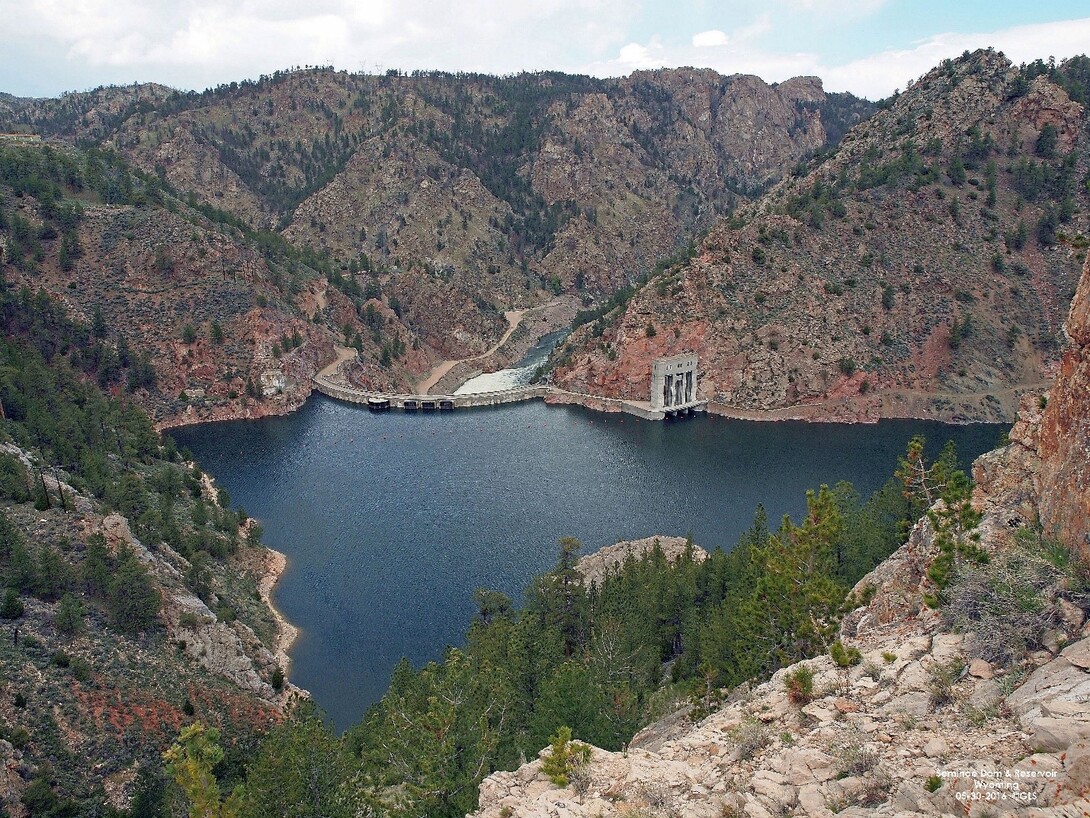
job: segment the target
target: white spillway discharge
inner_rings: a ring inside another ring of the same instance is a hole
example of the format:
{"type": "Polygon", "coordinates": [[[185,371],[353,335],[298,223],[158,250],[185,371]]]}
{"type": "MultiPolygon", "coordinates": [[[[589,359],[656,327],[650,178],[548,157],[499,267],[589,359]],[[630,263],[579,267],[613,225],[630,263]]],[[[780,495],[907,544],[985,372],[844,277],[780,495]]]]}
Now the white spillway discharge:
{"type": "Polygon", "coordinates": [[[502,391],[527,384],[536,367],[524,367],[520,368],[503,369],[493,373],[483,374],[470,379],[456,390],[454,394],[475,394],[502,391]]]}
{"type": "Polygon", "coordinates": [[[457,389],[454,394],[475,394],[502,391],[528,385],[538,367],[545,363],[555,346],[568,335],[568,329],[548,334],[541,338],[538,342],[516,366],[491,373],[483,374],[470,379],[457,389]]]}

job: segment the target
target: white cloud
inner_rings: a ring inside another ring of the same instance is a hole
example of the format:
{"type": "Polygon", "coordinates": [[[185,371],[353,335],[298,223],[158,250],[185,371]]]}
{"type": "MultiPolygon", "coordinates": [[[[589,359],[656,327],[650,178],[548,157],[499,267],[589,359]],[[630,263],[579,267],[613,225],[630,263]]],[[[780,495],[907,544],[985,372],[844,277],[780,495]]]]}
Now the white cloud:
{"type": "Polygon", "coordinates": [[[988,33],[966,34],[944,33],[920,41],[910,49],[884,51],[840,66],[819,66],[815,69],[824,80],[828,90],[841,91],[847,90],[873,99],[889,95],[896,89],[906,89],[908,81],[918,78],[943,60],[983,47],[993,47],[1017,64],[1052,55],[1060,59],[1086,52],[1090,37],[1090,18],[1015,27],[988,33]]]}
{"type": "Polygon", "coordinates": [[[878,11],[887,4],[887,0],[781,0],[781,4],[792,10],[800,10],[820,15],[834,15],[842,19],[846,17],[857,18],[870,15],[878,11]]]}
{"type": "MultiPolygon", "coordinates": [[[[549,68],[575,70],[589,58],[602,58],[625,43],[630,23],[640,13],[639,4],[624,0],[536,0],[530,3],[507,0],[465,0],[457,4],[422,0],[257,0],[0,0],[0,53],[4,42],[41,42],[38,52],[67,53],[69,76],[150,78],[185,87],[202,87],[297,65],[330,63],[351,71],[397,68],[409,69],[476,70],[498,73],[549,68]]],[[[0,77],[6,71],[0,55],[0,77]]]]}
{"type": "Polygon", "coordinates": [[[132,0],[119,0],[115,3],[106,4],[90,0],[67,2],[63,0],[6,0],[0,4],[0,15],[6,23],[0,36],[4,39],[35,37],[47,37],[71,44],[98,37],[109,38],[116,32],[121,32],[121,40],[143,31],[156,30],[158,16],[139,3],[132,0]]]}
{"type": "Polygon", "coordinates": [[[654,42],[648,46],[641,45],[636,43],[630,43],[621,48],[618,55],[617,64],[622,67],[622,73],[626,74],[636,70],[645,70],[665,67],[671,63],[663,60],[661,46],[654,42]]]}
{"type": "Polygon", "coordinates": [[[725,35],[727,41],[718,48],[707,48],[693,36],[691,45],[669,47],[656,40],[650,49],[630,42],[616,58],[595,63],[588,70],[599,76],[621,76],[636,67],[673,67],[690,65],[713,68],[725,74],[754,74],[769,82],[777,82],[801,75],[820,76],[827,91],[846,91],[873,99],[886,97],[928,71],[944,59],[983,47],[991,47],[1004,52],[1015,64],[1053,55],[1059,59],[1086,52],[1090,37],[1090,18],[1022,26],[991,32],[971,34],[939,34],[917,42],[907,49],[889,49],[840,65],[830,64],[815,52],[781,53],[754,46],[757,37],[771,28],[768,17],[764,14],[756,22],[725,35]]]}
{"type": "Polygon", "coordinates": [[[724,46],[728,44],[729,38],[727,34],[720,30],[710,30],[695,34],[692,38],[692,46],[698,48],[704,48],[724,46]]]}
{"type": "Polygon", "coordinates": [[[294,63],[318,63],[347,57],[350,52],[350,30],[344,18],[335,15],[323,14],[286,20],[262,19],[246,13],[226,13],[217,9],[205,9],[189,18],[185,28],[173,32],[169,40],[157,43],[143,56],[149,62],[183,66],[193,64],[223,62],[240,66],[255,64],[265,70],[278,67],[281,56],[285,55],[294,63]],[[268,61],[267,42],[277,42],[279,46],[274,65],[262,64],[268,61]]]}
{"type": "Polygon", "coordinates": [[[187,88],[200,88],[296,65],[331,63],[349,71],[427,68],[501,73],[552,68],[614,77],[639,69],[687,65],[711,67],[723,73],[753,73],[773,83],[799,74],[820,75],[829,90],[846,90],[873,98],[884,97],[944,59],[983,46],[995,46],[1017,62],[1053,55],[1060,58],[1085,51],[1090,40],[1090,18],[972,34],[937,34],[907,47],[886,50],[844,63],[833,63],[815,50],[779,51],[789,34],[818,20],[841,22],[877,14],[889,0],[765,0],[759,5],[749,0],[723,0],[719,15],[705,18],[705,25],[718,25],[687,36],[666,31],[671,21],[682,22],[689,6],[684,2],[656,34],[636,34],[662,0],[462,0],[458,5],[434,0],[203,0],[0,0],[0,76],[67,77],[68,88],[86,87],[103,82],[152,79],[187,88]],[[43,55],[41,66],[4,65],[4,45],[12,53],[43,55]],[[46,55],[67,55],[65,64],[46,64],[46,55]]]}

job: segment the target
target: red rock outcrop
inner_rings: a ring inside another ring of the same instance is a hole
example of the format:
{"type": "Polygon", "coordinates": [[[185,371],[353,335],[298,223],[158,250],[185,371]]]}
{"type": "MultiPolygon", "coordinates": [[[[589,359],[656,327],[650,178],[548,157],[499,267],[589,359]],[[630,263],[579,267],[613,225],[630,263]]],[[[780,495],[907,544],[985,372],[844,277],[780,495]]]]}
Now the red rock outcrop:
{"type": "Polygon", "coordinates": [[[1066,326],[1070,344],[1063,357],[1060,374],[1043,413],[1039,433],[1041,520],[1046,532],[1055,535],[1071,548],[1077,548],[1084,556],[1090,556],[1090,390],[1090,259],[1084,267],[1066,326]]]}

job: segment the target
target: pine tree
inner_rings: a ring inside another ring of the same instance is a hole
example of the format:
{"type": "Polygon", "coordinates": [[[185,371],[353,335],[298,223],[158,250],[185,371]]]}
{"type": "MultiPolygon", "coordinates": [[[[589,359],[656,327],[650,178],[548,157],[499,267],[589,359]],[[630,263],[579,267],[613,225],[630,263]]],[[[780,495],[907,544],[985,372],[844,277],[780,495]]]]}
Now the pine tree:
{"type": "Polygon", "coordinates": [[[322,816],[326,818],[349,818],[354,814],[346,785],[351,769],[349,759],[342,745],[310,707],[302,705],[302,710],[270,731],[263,739],[260,750],[248,769],[241,814],[245,818],[264,818],[269,815],[284,818],[304,818],[308,816],[322,816]]]}
{"type": "Polygon", "coordinates": [[[100,304],[96,304],[93,309],[92,316],[92,322],[91,327],[93,336],[100,339],[107,337],[107,324],[100,304]]]}
{"type": "Polygon", "coordinates": [[[38,563],[35,579],[35,595],[44,600],[51,601],[58,599],[69,587],[71,580],[71,572],[68,564],[60,554],[51,545],[44,545],[39,548],[38,563]]]}
{"type": "Polygon", "coordinates": [[[58,632],[67,637],[79,636],[84,630],[84,608],[79,599],[70,593],[66,593],[61,599],[54,617],[54,626],[58,632]]]}
{"type": "Polygon", "coordinates": [[[835,580],[834,544],[841,534],[842,518],[831,491],[824,484],[817,493],[807,492],[807,515],[801,527],[785,517],[779,532],[769,538],[768,545],[758,554],[762,570],[754,590],[761,622],[759,641],[773,661],[772,669],[821,652],[835,627],[835,612],[844,595],[844,590],[835,580]]]}
{"type": "Polygon", "coordinates": [[[149,629],[155,624],[160,606],[160,597],[153,584],[147,571],[129,548],[123,548],[121,552],[109,586],[108,604],[112,620],[116,627],[128,633],[135,633],[149,629]]]}
{"type": "Polygon", "coordinates": [[[240,815],[241,793],[236,792],[221,801],[220,789],[212,769],[223,759],[223,751],[219,744],[219,732],[213,728],[205,728],[199,721],[183,729],[175,743],[163,755],[166,770],[184,793],[189,803],[189,818],[236,818],[240,815]]]}
{"type": "Polygon", "coordinates": [[[21,618],[24,612],[25,607],[17,592],[10,587],[6,592],[0,607],[0,619],[11,620],[21,618]]]}
{"type": "Polygon", "coordinates": [[[88,538],[86,555],[81,567],[82,582],[87,592],[93,595],[103,597],[109,592],[111,567],[110,560],[103,536],[99,534],[88,538]]]}

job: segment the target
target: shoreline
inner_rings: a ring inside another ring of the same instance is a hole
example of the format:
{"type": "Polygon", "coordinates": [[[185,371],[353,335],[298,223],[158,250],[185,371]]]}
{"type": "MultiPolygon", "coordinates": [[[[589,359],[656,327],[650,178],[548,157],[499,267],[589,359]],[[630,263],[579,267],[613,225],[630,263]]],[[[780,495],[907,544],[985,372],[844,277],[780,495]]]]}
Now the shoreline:
{"type": "MultiPolygon", "coordinates": [[[[818,423],[873,424],[885,419],[909,419],[961,425],[980,423],[1015,423],[1021,398],[1026,394],[1046,392],[1052,384],[1037,382],[973,392],[938,390],[930,392],[904,387],[877,389],[868,394],[841,391],[806,402],[766,409],[751,409],[726,404],[709,397],[705,405],[707,414],[734,419],[764,422],[797,421],[818,423]]],[[[509,327],[490,350],[468,358],[438,362],[413,385],[415,396],[431,396],[441,384],[444,395],[453,394],[459,386],[481,372],[467,369],[469,364],[481,365],[486,373],[509,366],[513,357],[522,354],[547,333],[569,322],[574,306],[570,299],[562,297],[547,303],[504,313],[509,327]]],[[[334,345],[332,357],[310,374],[298,373],[294,383],[276,398],[208,407],[203,417],[191,410],[155,422],[159,432],[207,423],[286,416],[302,408],[318,388],[318,379],[345,380],[341,372],[344,363],[356,357],[354,349],[334,345]]],[[[645,400],[583,393],[548,384],[551,392],[544,398],[547,404],[575,404],[598,412],[624,412],[627,404],[640,405],[645,400]]],[[[632,411],[633,416],[644,417],[637,411],[632,411]]]]}
{"type": "MultiPolygon", "coordinates": [[[[827,404],[800,404],[768,410],[745,409],[708,401],[706,410],[696,414],[705,414],[730,419],[765,423],[796,422],[853,425],[874,425],[884,420],[912,420],[934,422],[959,426],[978,424],[1013,424],[1018,419],[1001,419],[944,417],[921,413],[890,411],[885,406],[877,412],[829,412],[827,404]]],[[[553,391],[543,399],[546,404],[552,406],[577,405],[589,410],[606,414],[625,414],[626,410],[622,406],[626,399],[571,392],[553,387],[553,391]]],[[[636,417],[640,417],[637,413],[629,413],[636,417]]]]}
{"type": "MultiPolygon", "coordinates": [[[[270,417],[280,417],[288,415],[302,408],[314,392],[313,382],[309,381],[306,393],[295,399],[265,406],[261,412],[217,411],[213,410],[212,417],[187,417],[179,415],[154,422],[154,429],[161,434],[171,430],[196,426],[208,423],[217,423],[237,421],[255,421],[270,417]]],[[[216,408],[227,410],[231,407],[226,404],[216,408]]]]}
{"type": "MultiPolygon", "coordinates": [[[[810,423],[857,424],[875,424],[883,420],[911,420],[930,421],[954,425],[989,424],[1011,424],[1017,421],[1017,416],[1001,418],[970,418],[913,411],[912,406],[904,405],[903,412],[885,402],[869,411],[857,409],[841,404],[833,411],[829,404],[817,403],[799,404],[766,410],[746,409],[708,400],[706,414],[730,419],[766,422],[800,421],[810,423]]],[[[302,399],[279,403],[259,413],[225,413],[203,418],[173,418],[156,424],[156,430],[162,434],[177,429],[212,423],[251,420],[286,416],[302,408],[315,393],[322,394],[312,383],[302,399]]],[[[619,405],[627,399],[571,392],[552,386],[553,391],[543,399],[547,405],[578,405],[589,410],[608,414],[624,413],[619,405]]],[[[1051,386],[1046,384],[1029,384],[1012,390],[1019,394],[1046,393],[1051,386]]],[[[341,362],[336,359],[331,366],[341,362]]]]}
{"type": "Polygon", "coordinates": [[[258,582],[258,592],[262,601],[272,613],[277,626],[277,632],[273,647],[273,654],[283,670],[285,678],[284,691],[293,686],[287,684],[290,675],[291,659],[289,652],[300,633],[300,628],[289,621],[277,607],[272,597],[273,590],[286,569],[288,562],[287,556],[267,545],[262,545],[266,551],[264,571],[258,582]]]}

